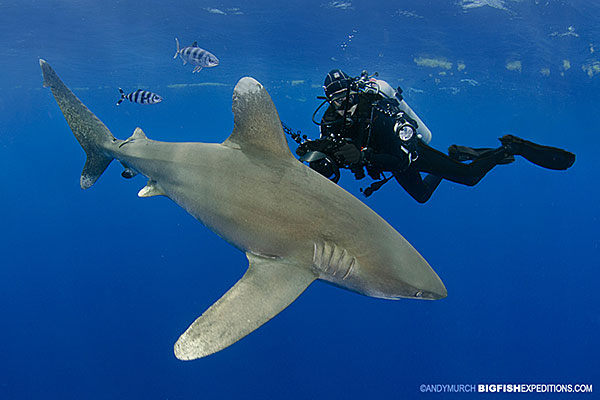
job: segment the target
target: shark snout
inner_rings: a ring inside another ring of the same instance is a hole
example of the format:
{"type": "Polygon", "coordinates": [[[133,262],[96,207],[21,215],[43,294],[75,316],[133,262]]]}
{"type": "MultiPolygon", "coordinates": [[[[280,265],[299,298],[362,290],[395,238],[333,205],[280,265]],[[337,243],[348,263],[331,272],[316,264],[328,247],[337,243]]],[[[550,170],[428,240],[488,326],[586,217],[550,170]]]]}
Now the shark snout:
{"type": "Polygon", "coordinates": [[[423,292],[422,298],[426,299],[435,300],[442,299],[446,297],[447,297],[447,292],[446,288],[442,286],[441,290],[423,292]]]}
{"type": "Polygon", "coordinates": [[[441,299],[447,297],[447,290],[441,279],[438,276],[432,269],[430,272],[431,274],[426,281],[419,285],[417,285],[417,290],[414,296],[415,298],[419,298],[433,300],[441,299]]]}

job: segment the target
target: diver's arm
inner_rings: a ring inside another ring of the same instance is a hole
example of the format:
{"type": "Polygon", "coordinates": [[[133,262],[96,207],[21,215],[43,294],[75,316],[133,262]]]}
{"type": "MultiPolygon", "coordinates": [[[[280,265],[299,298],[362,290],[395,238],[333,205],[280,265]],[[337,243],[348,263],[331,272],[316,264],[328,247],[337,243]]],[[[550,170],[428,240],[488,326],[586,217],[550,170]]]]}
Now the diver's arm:
{"type": "Polygon", "coordinates": [[[346,143],[339,147],[334,153],[335,157],[340,160],[344,162],[344,164],[353,165],[361,162],[362,158],[361,152],[354,144],[350,143],[346,143]]]}
{"type": "Polygon", "coordinates": [[[336,137],[340,135],[342,126],[342,121],[340,116],[335,113],[335,109],[330,105],[325,112],[321,120],[320,125],[320,132],[321,138],[330,137],[336,137]]]}
{"type": "Polygon", "coordinates": [[[372,153],[369,160],[371,163],[383,171],[388,171],[392,172],[396,171],[400,169],[399,167],[404,164],[403,160],[393,155],[386,153],[372,153]]]}

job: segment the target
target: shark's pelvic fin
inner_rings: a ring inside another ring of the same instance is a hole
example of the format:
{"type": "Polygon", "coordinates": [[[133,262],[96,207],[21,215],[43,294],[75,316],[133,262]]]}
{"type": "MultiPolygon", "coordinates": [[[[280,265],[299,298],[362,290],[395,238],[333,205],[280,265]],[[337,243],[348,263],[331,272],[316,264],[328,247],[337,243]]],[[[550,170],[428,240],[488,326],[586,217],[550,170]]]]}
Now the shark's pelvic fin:
{"type": "Polygon", "coordinates": [[[146,186],[139,191],[138,193],[138,197],[145,197],[162,196],[166,196],[165,192],[164,191],[156,181],[150,180],[149,180],[146,186]]]}
{"type": "Polygon", "coordinates": [[[275,259],[262,257],[247,253],[249,268],[243,277],[222,297],[203,314],[183,333],[174,346],[174,351],[177,358],[183,360],[192,360],[212,354],[229,346],[260,327],[288,306],[317,278],[317,274],[306,266],[295,265],[283,259],[275,259]]]}
{"type": "Polygon", "coordinates": [[[105,153],[105,148],[116,140],[110,131],[72,92],[61,80],[49,64],[44,60],[40,59],[39,61],[43,74],[44,81],[43,85],[50,88],[73,133],[86,153],[87,157],[80,180],[81,189],[87,189],[93,185],[112,161],[113,157],[105,153]]]}
{"type": "Polygon", "coordinates": [[[269,94],[261,84],[252,78],[244,77],[237,84],[234,89],[232,110],[234,114],[234,131],[223,144],[227,146],[250,152],[258,151],[284,157],[294,158],[291,153],[284,134],[279,116],[269,94]]]}

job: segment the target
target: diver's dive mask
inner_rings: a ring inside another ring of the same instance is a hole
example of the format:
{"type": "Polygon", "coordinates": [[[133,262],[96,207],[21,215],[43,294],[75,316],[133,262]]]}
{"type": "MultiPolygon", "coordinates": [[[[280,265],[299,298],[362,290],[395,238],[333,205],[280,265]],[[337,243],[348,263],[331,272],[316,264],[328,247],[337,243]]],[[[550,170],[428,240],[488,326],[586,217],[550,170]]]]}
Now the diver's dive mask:
{"type": "Polygon", "coordinates": [[[335,108],[338,113],[346,113],[353,114],[355,110],[358,103],[358,93],[354,92],[349,89],[343,89],[338,92],[333,94],[329,100],[329,103],[335,108]]]}

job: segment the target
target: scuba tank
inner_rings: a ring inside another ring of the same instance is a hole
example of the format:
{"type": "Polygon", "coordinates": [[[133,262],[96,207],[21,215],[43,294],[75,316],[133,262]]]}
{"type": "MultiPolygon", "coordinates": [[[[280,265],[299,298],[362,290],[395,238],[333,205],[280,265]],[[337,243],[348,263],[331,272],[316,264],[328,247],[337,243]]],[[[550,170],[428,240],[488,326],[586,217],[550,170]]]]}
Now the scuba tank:
{"type": "MultiPolygon", "coordinates": [[[[406,102],[398,91],[392,88],[392,86],[384,80],[372,78],[368,78],[368,81],[365,82],[365,91],[374,91],[386,98],[397,102],[401,110],[405,112],[409,117],[416,121],[418,125],[417,130],[417,135],[424,143],[429,144],[432,138],[432,134],[428,127],[425,124],[406,102]]],[[[360,78],[365,79],[364,75],[360,78]]]]}

